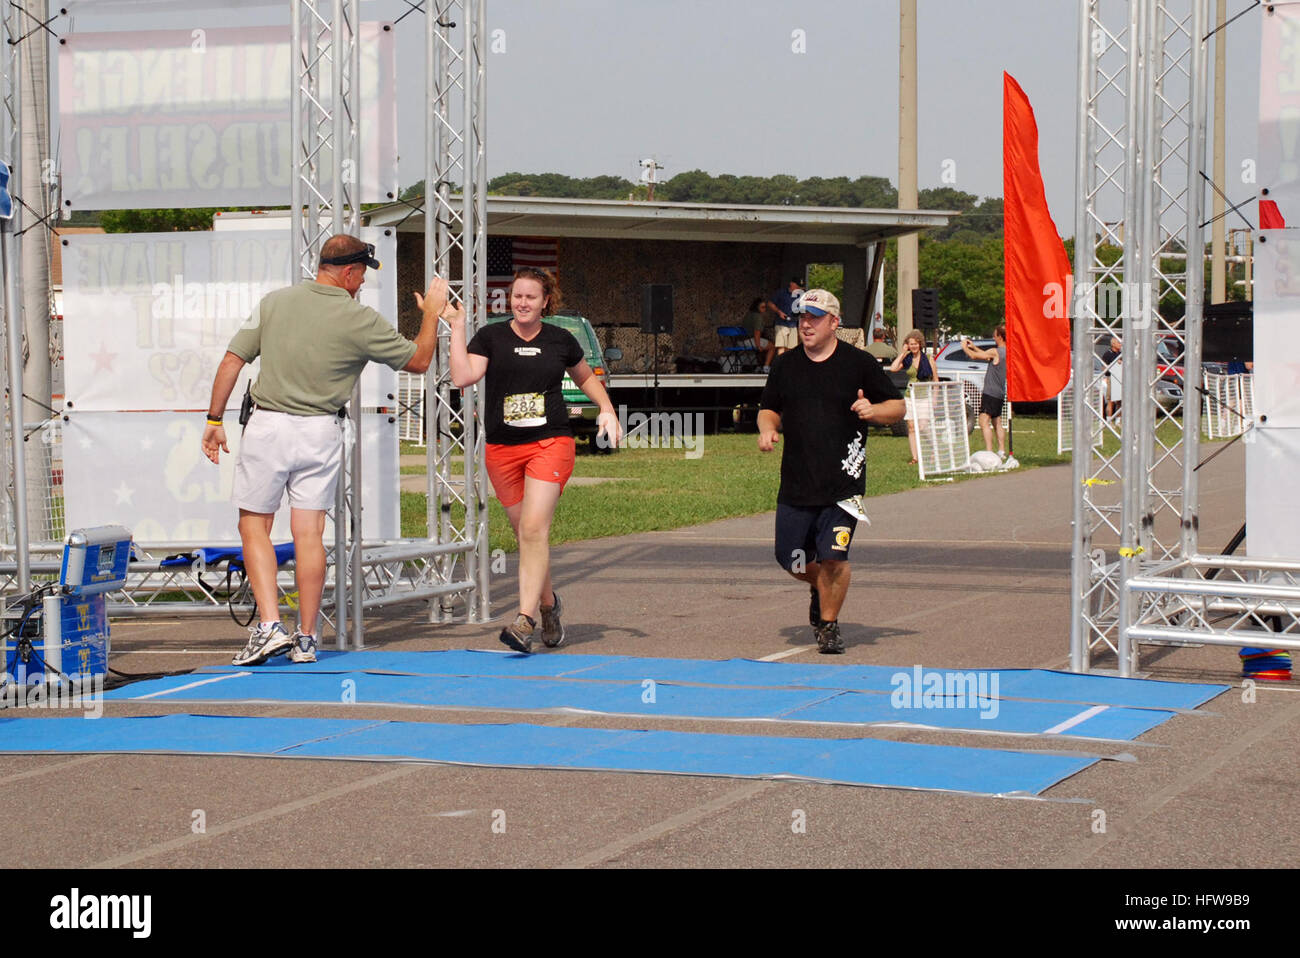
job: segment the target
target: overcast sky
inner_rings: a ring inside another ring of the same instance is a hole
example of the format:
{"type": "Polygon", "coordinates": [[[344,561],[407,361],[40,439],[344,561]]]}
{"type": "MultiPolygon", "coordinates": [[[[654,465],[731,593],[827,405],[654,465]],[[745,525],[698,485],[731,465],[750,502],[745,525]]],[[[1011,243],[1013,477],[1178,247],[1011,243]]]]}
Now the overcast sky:
{"type": "MultiPolygon", "coordinates": [[[[663,165],[665,178],[690,169],[732,174],[818,176],[882,175],[897,185],[899,24],[896,0],[487,0],[488,29],[499,49],[488,55],[487,158],[490,176],[515,171],[638,177],[640,158],[653,157],[663,165]]],[[[1002,70],[1015,76],[1033,103],[1039,123],[1041,162],[1050,207],[1062,235],[1073,234],[1077,80],[1077,0],[918,0],[919,187],[949,186],[981,196],[1002,195],[1001,146],[1002,70]],[[956,182],[941,182],[946,163],[956,182]]],[[[1240,183],[1241,161],[1254,156],[1258,107],[1260,6],[1228,27],[1228,194],[1237,200],[1255,189],[1240,183]]],[[[403,16],[397,26],[400,181],[403,187],[424,177],[424,14],[403,16]]],[[[364,19],[396,20],[412,8],[406,0],[366,0],[364,19]]],[[[287,4],[222,14],[221,23],[287,19],[287,4]]],[[[78,30],[92,27],[91,4],[82,4],[78,30]]],[[[175,25],[154,11],[148,24],[167,26],[175,25]]]]}

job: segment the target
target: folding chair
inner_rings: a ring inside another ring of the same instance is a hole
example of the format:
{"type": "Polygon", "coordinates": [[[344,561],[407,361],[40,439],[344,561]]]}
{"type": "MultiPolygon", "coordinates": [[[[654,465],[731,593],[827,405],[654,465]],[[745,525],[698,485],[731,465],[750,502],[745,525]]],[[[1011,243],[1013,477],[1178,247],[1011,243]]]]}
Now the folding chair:
{"type": "MultiPolygon", "coordinates": [[[[223,562],[226,566],[225,573],[224,596],[218,591],[219,587],[209,585],[204,581],[201,573],[196,572],[195,577],[201,586],[216,598],[225,598],[232,619],[241,626],[248,626],[256,614],[256,606],[253,602],[251,586],[248,582],[244,565],[242,549],[233,547],[205,547],[186,553],[168,556],[159,563],[160,567],[191,565],[201,559],[201,569],[218,569],[223,562]]],[[[274,546],[277,567],[294,559],[294,546],[293,541],[274,546]]]]}
{"type": "Polygon", "coordinates": [[[743,372],[755,369],[760,365],[758,352],[754,344],[752,335],[742,327],[734,326],[719,326],[717,330],[721,348],[720,362],[724,373],[732,373],[743,372]]]}

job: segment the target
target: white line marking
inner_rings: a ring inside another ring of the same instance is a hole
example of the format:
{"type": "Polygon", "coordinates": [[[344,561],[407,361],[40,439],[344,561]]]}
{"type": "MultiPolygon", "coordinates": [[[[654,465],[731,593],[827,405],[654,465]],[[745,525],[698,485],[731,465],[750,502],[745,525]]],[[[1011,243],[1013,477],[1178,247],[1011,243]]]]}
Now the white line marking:
{"type": "Polygon", "coordinates": [[[1085,710],[1065,721],[1047,730],[1042,734],[1059,734],[1084,722],[1106,710],[1109,706],[1099,705],[1085,710]]]}
{"type": "Polygon", "coordinates": [[[769,662],[778,661],[810,650],[816,647],[815,645],[808,645],[806,646],[801,646],[761,657],[756,661],[769,662]]]}
{"type": "Polygon", "coordinates": [[[190,683],[170,689],[163,690],[130,698],[133,701],[148,699],[180,692],[200,686],[233,678],[251,676],[252,672],[242,671],[241,672],[226,674],[190,683]]]}

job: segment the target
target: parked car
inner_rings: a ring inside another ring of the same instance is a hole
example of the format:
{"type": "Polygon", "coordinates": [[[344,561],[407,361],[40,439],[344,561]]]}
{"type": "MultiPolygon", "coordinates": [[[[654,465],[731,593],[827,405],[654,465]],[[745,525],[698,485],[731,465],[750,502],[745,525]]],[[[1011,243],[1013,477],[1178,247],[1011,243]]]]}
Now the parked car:
{"type": "MultiPolygon", "coordinates": [[[[576,311],[563,310],[547,317],[543,320],[572,333],[583,349],[585,360],[608,389],[609,385],[608,363],[622,359],[622,351],[614,347],[604,351],[590,321],[576,311]]],[[[566,372],[562,384],[562,391],[575,437],[586,437],[594,451],[603,452],[614,451],[596,443],[596,420],[599,409],[574,383],[566,372]]],[[[489,315],[486,321],[490,323],[508,321],[511,313],[489,315]]]]}
{"type": "MultiPolygon", "coordinates": [[[[935,361],[936,369],[941,380],[964,381],[972,382],[977,388],[981,389],[989,364],[989,360],[975,360],[966,355],[962,347],[962,342],[958,340],[947,344],[938,353],[935,361]]],[[[996,344],[993,339],[972,340],[974,347],[986,350],[995,348],[996,344]]]]}

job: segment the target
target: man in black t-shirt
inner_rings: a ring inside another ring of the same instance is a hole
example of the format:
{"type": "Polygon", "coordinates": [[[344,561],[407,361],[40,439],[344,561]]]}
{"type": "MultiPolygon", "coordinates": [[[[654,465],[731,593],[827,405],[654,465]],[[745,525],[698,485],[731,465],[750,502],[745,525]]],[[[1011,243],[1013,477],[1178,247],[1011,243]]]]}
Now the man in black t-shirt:
{"type": "Polygon", "coordinates": [[[844,652],[837,617],[849,586],[848,552],[857,519],[838,503],[865,494],[865,443],[868,424],[887,425],[901,421],[906,410],[902,399],[874,356],[839,342],[836,333],[840,317],[839,301],[828,291],[816,288],[805,293],[795,307],[801,346],[777,357],[760,400],[758,447],[770,452],[785,434],[776,518],[775,552],[778,563],[795,577],[810,584],[809,616],[821,654],[844,652]]]}

